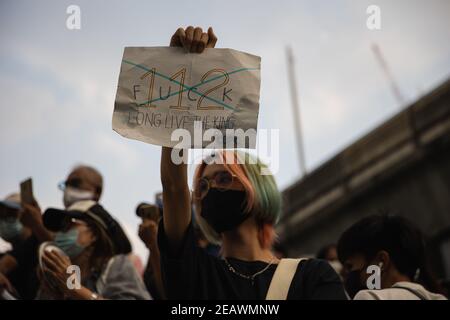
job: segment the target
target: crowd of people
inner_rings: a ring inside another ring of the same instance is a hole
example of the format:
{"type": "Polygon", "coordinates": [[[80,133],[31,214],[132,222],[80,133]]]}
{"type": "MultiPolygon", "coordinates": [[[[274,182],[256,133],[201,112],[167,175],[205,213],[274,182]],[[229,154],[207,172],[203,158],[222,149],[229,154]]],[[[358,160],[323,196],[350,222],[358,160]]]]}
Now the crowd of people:
{"type": "MultiPolygon", "coordinates": [[[[326,246],[313,258],[287,257],[286,251],[277,244],[276,226],[282,210],[282,197],[273,176],[259,173],[268,171],[267,166],[251,154],[240,150],[217,150],[199,165],[194,176],[193,193],[189,189],[186,163],[174,164],[171,159],[172,148],[161,147],[161,176],[162,194],[155,203],[141,203],[135,211],[142,220],[137,233],[149,251],[148,261],[142,271],[133,253],[130,241],[119,223],[101,204],[103,185],[102,175],[92,167],[80,166],[73,169],[62,184],[64,209],[47,208],[43,213],[36,200],[31,203],[22,202],[20,193],[12,193],[0,203],[0,237],[11,244],[12,249],[0,255],[0,298],[5,299],[76,299],[87,300],[110,299],[233,299],[378,300],[388,299],[431,300],[447,299],[445,293],[434,279],[427,262],[425,241],[421,231],[405,218],[388,215],[374,215],[363,218],[345,231],[335,245],[326,246]],[[366,272],[374,265],[377,269],[374,288],[368,285],[372,273],[366,272]],[[79,272],[69,272],[75,266],[79,272]]],[[[171,46],[182,46],[189,52],[202,53],[205,49],[214,47],[217,39],[211,28],[205,33],[199,28],[179,28],[171,39],[171,46]]]]}

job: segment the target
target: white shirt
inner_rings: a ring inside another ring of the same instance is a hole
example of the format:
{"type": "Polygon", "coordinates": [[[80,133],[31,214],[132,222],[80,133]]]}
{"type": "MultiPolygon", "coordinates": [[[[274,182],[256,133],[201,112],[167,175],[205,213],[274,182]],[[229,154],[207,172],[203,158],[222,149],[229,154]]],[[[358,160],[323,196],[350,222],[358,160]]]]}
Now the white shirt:
{"type": "Polygon", "coordinates": [[[416,283],[410,282],[397,282],[390,288],[383,289],[379,290],[362,290],[358,292],[354,298],[354,300],[447,300],[447,298],[443,295],[430,292],[421,285],[416,283]]]}

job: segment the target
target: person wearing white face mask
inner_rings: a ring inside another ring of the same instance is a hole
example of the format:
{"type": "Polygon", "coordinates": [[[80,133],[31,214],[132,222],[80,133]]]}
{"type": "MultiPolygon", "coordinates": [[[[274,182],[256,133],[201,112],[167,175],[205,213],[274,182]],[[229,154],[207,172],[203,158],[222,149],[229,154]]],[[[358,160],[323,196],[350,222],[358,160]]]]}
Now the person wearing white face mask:
{"type": "Polygon", "coordinates": [[[63,191],[63,202],[65,207],[67,208],[78,201],[91,200],[98,202],[101,196],[103,188],[103,179],[100,173],[95,169],[91,167],[82,165],[84,166],[78,166],[74,168],[65,181],[59,184],[59,188],[63,191]]]}

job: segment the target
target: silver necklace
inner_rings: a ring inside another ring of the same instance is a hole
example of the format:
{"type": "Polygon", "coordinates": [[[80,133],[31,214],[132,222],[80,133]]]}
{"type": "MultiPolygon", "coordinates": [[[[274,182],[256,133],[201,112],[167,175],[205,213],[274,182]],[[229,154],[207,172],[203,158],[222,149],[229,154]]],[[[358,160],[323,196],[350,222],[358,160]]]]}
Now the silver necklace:
{"type": "Polygon", "coordinates": [[[243,278],[251,281],[252,286],[254,285],[254,281],[255,277],[263,273],[272,265],[275,260],[275,258],[272,258],[270,262],[261,270],[251,275],[246,275],[239,272],[228,262],[227,258],[224,258],[224,260],[229,270],[230,271],[236,275],[243,278]]]}

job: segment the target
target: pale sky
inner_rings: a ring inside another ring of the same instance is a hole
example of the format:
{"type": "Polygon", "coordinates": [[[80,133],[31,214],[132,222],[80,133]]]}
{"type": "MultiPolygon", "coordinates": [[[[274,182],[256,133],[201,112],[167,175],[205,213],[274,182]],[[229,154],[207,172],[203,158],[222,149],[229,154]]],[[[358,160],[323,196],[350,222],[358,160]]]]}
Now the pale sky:
{"type": "Polygon", "coordinates": [[[111,130],[111,122],[119,70],[124,46],[166,46],[172,34],[179,26],[213,26],[218,37],[217,47],[232,48],[261,56],[261,95],[258,128],[280,130],[280,171],[275,175],[281,189],[298,180],[300,173],[295,145],[292,114],[286,69],[285,47],[290,44],[294,51],[308,171],[313,169],[400,110],[370,49],[371,43],[376,42],[381,48],[403,95],[411,102],[450,77],[450,0],[420,0],[373,1],[358,0],[264,1],[92,1],[31,1],[1,0],[0,5],[0,90],[1,94],[0,119],[2,155],[0,161],[1,175],[0,198],[18,189],[19,182],[29,176],[33,177],[35,194],[42,208],[62,205],[62,194],[56,187],[74,166],[81,163],[96,166],[104,176],[105,185],[102,203],[125,227],[137,253],[143,258],[147,253],[136,234],[139,220],[133,212],[139,201],[152,201],[156,192],[160,191],[159,165],[160,147],[126,139],[111,130]],[[381,30],[371,31],[366,28],[366,8],[373,3],[381,8],[381,30]],[[81,8],[81,30],[67,30],[66,25],[66,8],[73,3],[81,8]]]}

